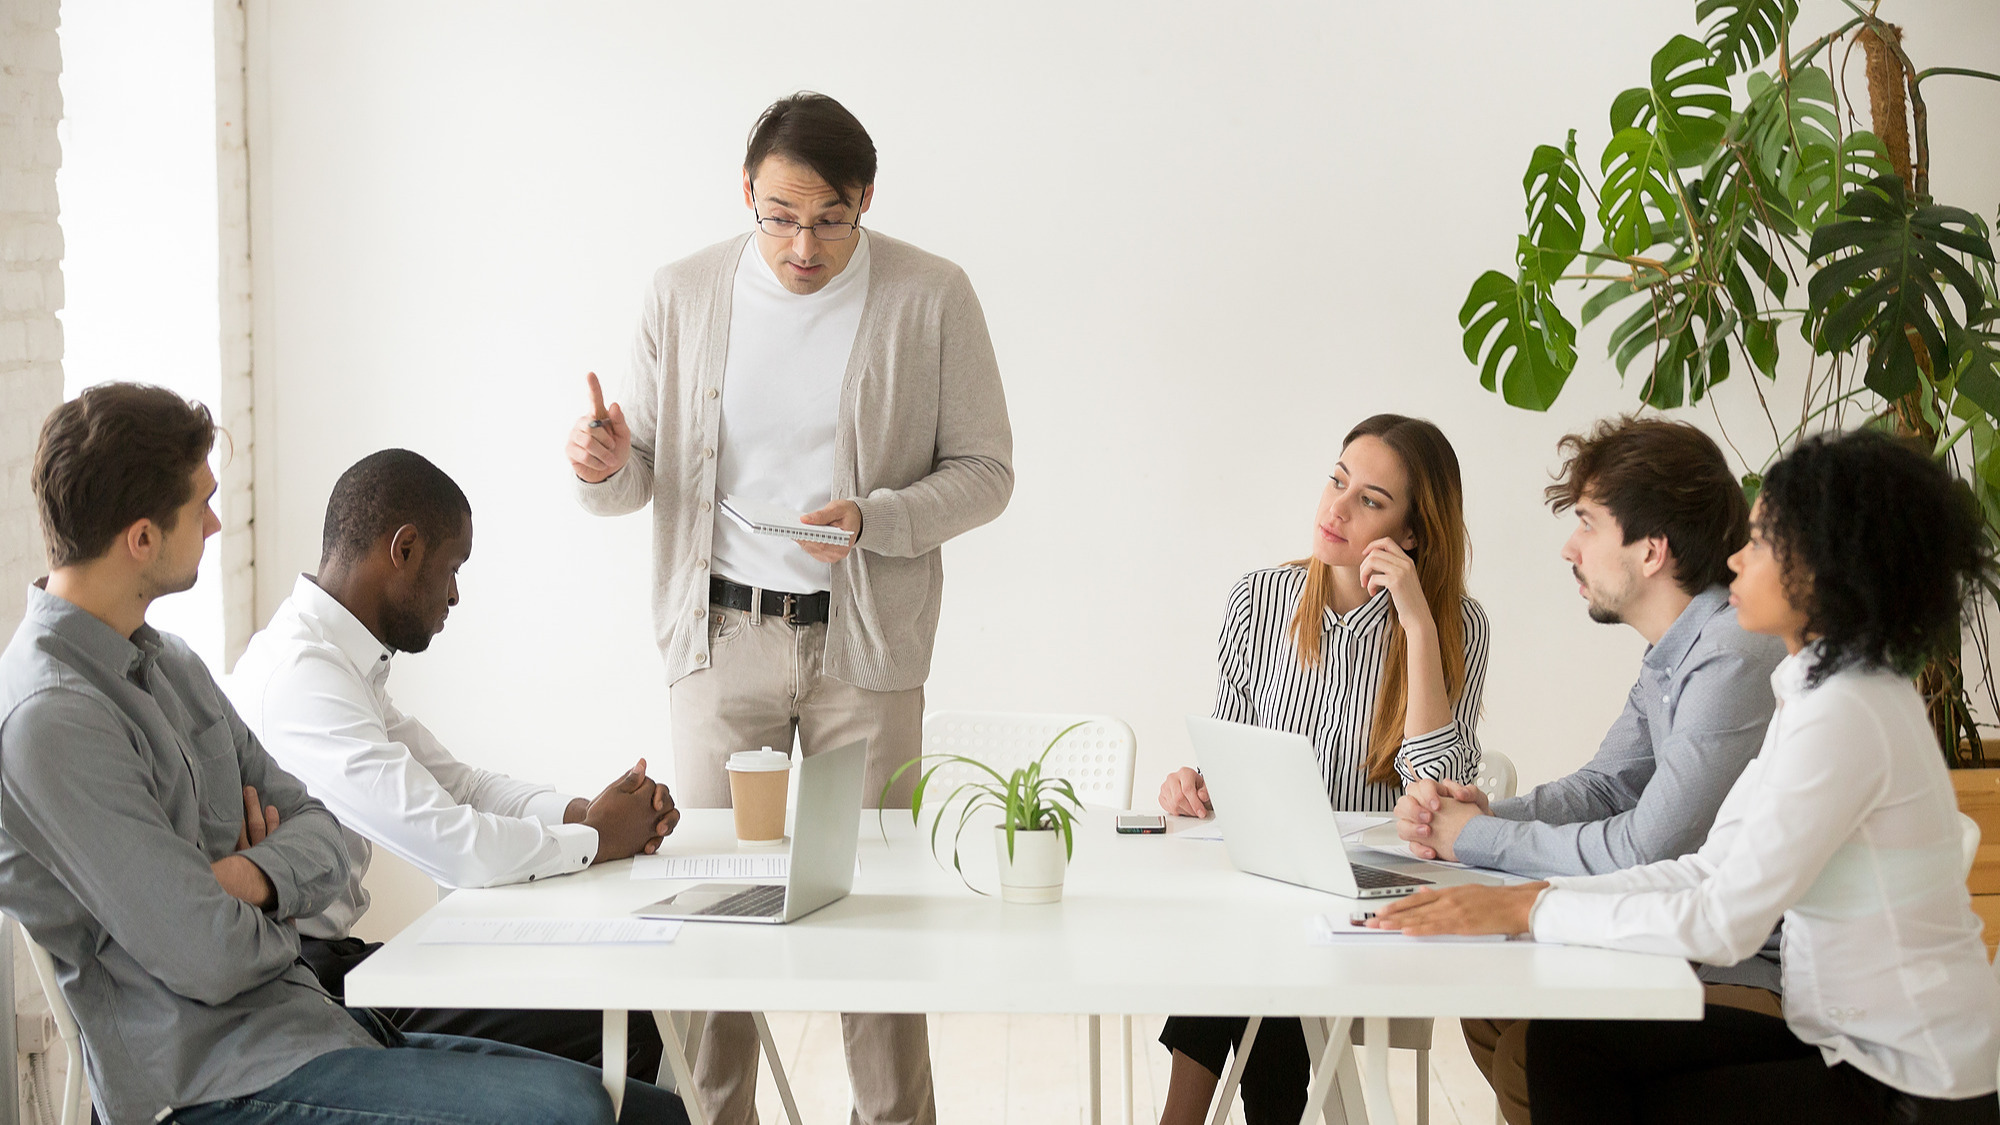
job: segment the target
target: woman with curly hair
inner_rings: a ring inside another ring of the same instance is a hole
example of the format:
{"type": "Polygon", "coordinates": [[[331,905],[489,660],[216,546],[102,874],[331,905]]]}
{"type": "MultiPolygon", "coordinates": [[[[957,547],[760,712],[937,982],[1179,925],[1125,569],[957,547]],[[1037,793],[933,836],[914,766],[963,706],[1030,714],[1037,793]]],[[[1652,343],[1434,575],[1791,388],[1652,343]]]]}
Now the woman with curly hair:
{"type": "Polygon", "coordinates": [[[1953,789],[1910,674],[1953,636],[1964,596],[1993,565],[1976,509],[1966,491],[1929,457],[1877,432],[1808,440],[1772,468],[1753,512],[1751,542],[1733,558],[1732,600],[1743,628],[1783,638],[1791,654],[1771,676],[1779,704],[1762,749],[1732,790],[1698,853],[1617,873],[1498,888],[1463,887],[1414,895],[1382,910],[1379,925],[1415,934],[1530,932],[1538,940],[1652,952],[1726,965],[1752,952],[1783,916],[1784,1018],[1710,1005],[1701,1021],[1535,1021],[1527,1039],[1528,1106],[1537,1125],[1651,1121],[2000,1122],[1995,1079],[2000,1053],[2000,995],[1966,891],[1953,789]]]}

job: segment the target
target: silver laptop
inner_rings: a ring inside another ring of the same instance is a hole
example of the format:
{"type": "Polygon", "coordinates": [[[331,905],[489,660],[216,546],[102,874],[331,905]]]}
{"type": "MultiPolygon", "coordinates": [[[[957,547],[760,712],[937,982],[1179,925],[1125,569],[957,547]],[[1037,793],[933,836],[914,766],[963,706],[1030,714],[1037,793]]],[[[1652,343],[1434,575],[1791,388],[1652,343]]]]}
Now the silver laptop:
{"type": "Polygon", "coordinates": [[[704,883],[634,911],[644,918],[777,924],[793,921],[847,896],[852,891],[862,807],[867,740],[861,740],[804,759],[799,766],[799,790],[786,884],[704,883]]]}
{"type": "Polygon", "coordinates": [[[1350,861],[1310,740],[1299,734],[1192,716],[1186,723],[1213,805],[1226,817],[1223,837],[1232,863],[1242,871],[1359,900],[1400,897],[1420,887],[1474,883],[1498,884],[1498,880],[1469,871],[1408,859],[1390,859],[1385,867],[1350,861]]]}

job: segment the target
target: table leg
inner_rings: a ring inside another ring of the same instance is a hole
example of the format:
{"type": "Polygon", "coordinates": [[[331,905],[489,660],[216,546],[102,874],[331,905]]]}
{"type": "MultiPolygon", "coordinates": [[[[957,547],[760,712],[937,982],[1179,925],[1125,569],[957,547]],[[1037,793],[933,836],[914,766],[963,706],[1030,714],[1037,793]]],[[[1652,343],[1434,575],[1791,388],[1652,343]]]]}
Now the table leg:
{"type": "Polygon", "coordinates": [[[1391,1097],[1391,1090],[1388,1073],[1389,1023],[1387,1017],[1369,1017],[1364,1020],[1364,1034],[1365,1044],[1362,1052],[1363,1088],[1368,1105],[1369,1121],[1378,1125],[1395,1125],[1397,1118],[1391,1097]]]}
{"type": "Polygon", "coordinates": [[[1352,1017],[1342,1016],[1333,1021],[1313,1069],[1313,1076],[1300,1125],[1314,1125],[1315,1120],[1324,1114],[1330,1092],[1334,1089],[1336,1074],[1349,1047],[1352,1017]]]}
{"type": "Polygon", "coordinates": [[[614,1122],[622,1110],[628,1053],[627,1012],[623,1010],[605,1010],[603,1014],[602,1037],[602,1078],[611,1102],[614,1122]]]}
{"type": "Polygon", "coordinates": [[[1089,1090],[1089,1125],[1102,1125],[1102,1075],[1101,1018],[1092,1014],[1087,1020],[1089,1090]]]}
{"type": "Polygon", "coordinates": [[[1124,1014],[1120,1019],[1121,1071],[1122,1087],[1122,1125],[1134,1125],[1134,1067],[1133,1016],[1124,1014]]]}
{"type": "Polygon", "coordinates": [[[1212,1109],[1210,1125],[1224,1125],[1229,1112],[1249,1056],[1261,1026],[1262,1016],[1253,1016],[1248,1018],[1245,1029],[1233,1054],[1231,1064],[1212,1109]]]}
{"type": "Polygon", "coordinates": [[[687,1042],[683,1041],[675,1025],[674,1013],[667,1011],[653,1011],[654,1019],[663,1042],[663,1060],[671,1069],[675,1082],[675,1088],[682,1100],[690,1125],[710,1125],[705,1108],[701,1103],[693,1081],[691,1070],[691,1053],[687,1042]]]}
{"type": "Polygon", "coordinates": [[[769,1027],[766,1014],[760,1011],[752,1013],[753,1021],[790,1125],[802,1125],[790,1086],[769,1027]]]}

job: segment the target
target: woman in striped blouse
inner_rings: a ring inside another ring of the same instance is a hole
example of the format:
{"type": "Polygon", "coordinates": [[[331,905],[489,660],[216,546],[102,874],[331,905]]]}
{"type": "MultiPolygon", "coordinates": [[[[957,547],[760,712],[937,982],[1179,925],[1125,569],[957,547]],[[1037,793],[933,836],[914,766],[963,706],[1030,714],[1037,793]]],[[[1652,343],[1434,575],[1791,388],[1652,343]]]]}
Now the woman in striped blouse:
{"type": "MultiPolygon", "coordinates": [[[[1315,511],[1309,558],[1248,574],[1232,590],[1220,640],[1216,718],[1304,734],[1313,742],[1330,801],[1337,810],[1392,811],[1403,785],[1421,778],[1471,783],[1480,762],[1475,733],[1490,633],[1482,608],[1464,593],[1467,552],[1459,463],[1446,437],[1429,421],[1382,413],[1351,430],[1315,511]]],[[[1161,1124],[1202,1121],[1219,1074],[1245,1029],[1242,1018],[1173,1017],[1160,1037],[1175,1057],[1161,1124]]],[[[1309,1068],[1299,1021],[1266,1019],[1246,1067],[1241,1086],[1248,1125],[1298,1120],[1305,1105],[1309,1068]]],[[[1159,802],[1170,814],[1203,817],[1213,811],[1199,772],[1185,767],[1167,776],[1159,802]]]]}

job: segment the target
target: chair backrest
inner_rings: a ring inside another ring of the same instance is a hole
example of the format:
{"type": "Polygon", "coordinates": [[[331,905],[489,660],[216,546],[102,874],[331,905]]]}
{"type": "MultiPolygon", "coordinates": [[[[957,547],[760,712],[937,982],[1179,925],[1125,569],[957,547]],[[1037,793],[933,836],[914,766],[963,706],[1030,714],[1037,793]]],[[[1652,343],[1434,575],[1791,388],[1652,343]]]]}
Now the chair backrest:
{"type": "Polygon", "coordinates": [[[50,1009],[51,1016],[67,1052],[65,1084],[60,1120],[62,1125],[80,1125],[83,1099],[83,1056],[80,1040],[80,1032],[70,1008],[60,989],[51,955],[31,937],[26,929],[16,920],[16,930],[24,944],[27,953],[50,1009]]]}
{"type": "Polygon", "coordinates": [[[1962,854],[1962,875],[1969,879],[1981,841],[1981,831],[1977,822],[1961,811],[1957,814],[1959,819],[1962,854]]]}
{"type": "Polygon", "coordinates": [[[1515,797],[1518,784],[1517,770],[1509,757],[1500,752],[1489,749],[1482,749],[1481,761],[1473,783],[1491,799],[1515,797]]]}
{"type": "MultiPolygon", "coordinates": [[[[1064,728],[1080,723],[1047,756],[1044,773],[1068,780],[1084,804],[1122,810],[1130,807],[1136,754],[1136,736],[1127,723],[1107,715],[942,711],[925,716],[923,746],[925,754],[955,754],[981,762],[1004,775],[1031,763],[1064,728]]],[[[991,779],[971,765],[952,763],[939,768],[926,793],[943,795],[960,783],[991,779]]]]}

